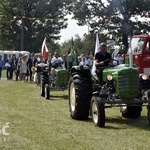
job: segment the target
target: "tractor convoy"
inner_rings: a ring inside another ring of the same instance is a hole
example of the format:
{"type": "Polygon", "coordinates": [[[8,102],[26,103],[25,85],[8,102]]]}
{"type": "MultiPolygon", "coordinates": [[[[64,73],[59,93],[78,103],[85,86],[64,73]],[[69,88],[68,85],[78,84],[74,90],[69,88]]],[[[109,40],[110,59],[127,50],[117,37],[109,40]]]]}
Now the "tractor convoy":
{"type": "Polygon", "coordinates": [[[70,116],[74,119],[79,120],[83,120],[88,119],[90,115],[95,126],[105,127],[105,123],[106,119],[105,110],[106,108],[119,107],[122,117],[129,118],[136,118],[140,117],[143,106],[147,106],[147,111],[148,123],[150,126],[150,35],[146,35],[136,35],[131,38],[130,50],[125,57],[125,64],[114,65],[114,59],[110,60],[109,66],[103,70],[103,84],[101,85],[97,77],[91,75],[91,72],[88,66],[72,66],[71,73],[69,83],[69,104],[70,116]]]}
{"type": "Polygon", "coordinates": [[[91,117],[94,125],[101,127],[105,127],[106,118],[105,109],[108,108],[119,107],[122,117],[127,118],[140,118],[143,106],[147,106],[147,118],[149,126],[150,124],[150,35],[146,34],[141,35],[135,35],[131,38],[130,43],[130,47],[128,52],[125,56],[125,63],[119,65],[116,63],[114,63],[115,59],[107,60],[109,63],[108,67],[98,69],[103,69],[103,82],[100,82],[97,76],[93,76],[89,67],[87,66],[72,66],[70,73],[69,86],[68,83],[68,78],[69,76],[68,71],[62,68],[55,69],[55,75],[53,79],[48,71],[46,66],[41,65],[42,69],[41,84],[41,96],[45,97],[46,99],[50,99],[50,90],[54,87],[61,89],[69,89],[69,109],[71,118],[78,120],[85,120],[91,117]]]}

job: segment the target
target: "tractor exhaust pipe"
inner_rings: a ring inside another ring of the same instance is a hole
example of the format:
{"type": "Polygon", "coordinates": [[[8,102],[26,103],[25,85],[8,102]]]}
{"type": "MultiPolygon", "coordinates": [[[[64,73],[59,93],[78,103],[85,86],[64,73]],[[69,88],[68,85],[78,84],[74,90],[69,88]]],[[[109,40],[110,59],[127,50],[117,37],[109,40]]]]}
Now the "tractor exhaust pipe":
{"type": "Polygon", "coordinates": [[[131,43],[132,37],[130,35],[129,40],[129,66],[133,68],[133,56],[131,43]]]}

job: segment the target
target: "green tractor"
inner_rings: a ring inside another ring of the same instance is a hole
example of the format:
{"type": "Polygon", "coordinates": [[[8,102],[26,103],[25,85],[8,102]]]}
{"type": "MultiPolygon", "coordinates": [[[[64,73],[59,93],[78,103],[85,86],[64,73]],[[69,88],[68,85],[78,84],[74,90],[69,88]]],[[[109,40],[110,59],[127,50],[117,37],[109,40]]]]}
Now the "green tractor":
{"type": "MultiPolygon", "coordinates": [[[[112,62],[115,60],[111,59],[108,67],[103,69],[103,84],[100,84],[99,80],[96,75],[95,77],[91,75],[91,71],[88,66],[74,66],[71,70],[71,75],[69,83],[69,103],[70,115],[73,119],[80,120],[86,120],[90,115],[95,126],[105,127],[105,108],[120,107],[120,111],[123,117],[128,118],[136,118],[140,117],[143,106],[147,106],[148,113],[148,122],[150,126],[150,91],[142,91],[139,78],[139,72],[135,67],[131,67],[127,64],[115,65],[114,66],[112,62]]],[[[144,81],[144,76],[143,79],[144,81]]]]}
{"type": "Polygon", "coordinates": [[[45,64],[42,63],[38,65],[41,67],[41,96],[45,97],[45,99],[50,99],[50,92],[52,89],[57,90],[55,89],[63,90],[67,89],[68,83],[68,71],[66,69],[60,68],[55,69],[55,74],[52,78],[52,74],[51,76],[50,71],[47,64],[45,64]]]}

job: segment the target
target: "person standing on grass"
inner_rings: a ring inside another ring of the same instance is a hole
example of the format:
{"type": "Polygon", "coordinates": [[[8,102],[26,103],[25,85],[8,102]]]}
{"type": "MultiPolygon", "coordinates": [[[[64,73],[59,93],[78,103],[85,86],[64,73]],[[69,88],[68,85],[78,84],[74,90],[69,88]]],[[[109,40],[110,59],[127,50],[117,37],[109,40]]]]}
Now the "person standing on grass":
{"type": "Polygon", "coordinates": [[[45,63],[45,61],[42,56],[43,55],[39,55],[39,57],[35,65],[36,69],[37,67],[36,71],[37,75],[37,79],[36,86],[39,87],[40,87],[41,83],[41,68],[40,64],[43,63],[45,63]]]}
{"type": "Polygon", "coordinates": [[[7,80],[12,80],[13,76],[13,70],[14,66],[12,56],[11,54],[8,54],[8,58],[6,60],[6,65],[5,63],[6,71],[7,80]]]}
{"type": "Polygon", "coordinates": [[[1,54],[0,56],[0,81],[1,79],[2,71],[4,68],[4,59],[3,61],[1,54]]]}
{"type": "Polygon", "coordinates": [[[19,77],[22,82],[24,82],[26,77],[27,71],[27,56],[29,55],[26,54],[24,55],[23,55],[20,61],[20,77],[19,77]]]}
{"type": "Polygon", "coordinates": [[[32,69],[31,69],[34,65],[34,53],[31,53],[31,54],[28,59],[27,64],[29,75],[30,81],[32,81],[32,69]]]}
{"type": "Polygon", "coordinates": [[[16,80],[17,82],[19,77],[20,71],[20,62],[22,55],[23,54],[19,53],[19,57],[17,58],[15,63],[16,73],[16,80]]]}
{"type": "Polygon", "coordinates": [[[13,75],[14,73],[16,77],[16,63],[17,59],[16,56],[14,56],[12,57],[13,63],[13,70],[12,77],[13,79],[13,75]]]}

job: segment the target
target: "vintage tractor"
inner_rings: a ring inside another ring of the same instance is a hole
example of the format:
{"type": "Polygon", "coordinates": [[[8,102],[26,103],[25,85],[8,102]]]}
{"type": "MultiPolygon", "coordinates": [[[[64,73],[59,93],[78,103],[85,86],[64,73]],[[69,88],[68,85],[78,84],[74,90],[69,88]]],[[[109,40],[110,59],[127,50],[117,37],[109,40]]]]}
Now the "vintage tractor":
{"type": "Polygon", "coordinates": [[[54,75],[50,75],[50,83],[51,87],[64,90],[68,88],[68,84],[69,74],[67,70],[61,67],[59,67],[55,69],[55,71],[54,75]]]}
{"type": "Polygon", "coordinates": [[[41,96],[45,97],[45,99],[50,99],[50,91],[49,76],[49,72],[48,65],[43,63],[42,63],[38,65],[40,66],[38,67],[41,67],[41,96]]]}
{"type": "MultiPolygon", "coordinates": [[[[123,64],[114,66],[114,59],[105,61],[109,61],[109,67],[103,69],[103,84],[101,85],[98,78],[91,75],[91,72],[88,66],[74,66],[71,70],[71,75],[69,83],[69,103],[70,115],[73,119],[80,120],[86,120],[90,115],[95,126],[104,127],[105,125],[105,108],[119,107],[123,117],[128,118],[136,118],[140,117],[143,106],[147,106],[148,113],[148,121],[150,126],[150,92],[144,91],[141,90],[141,85],[139,81],[139,72],[137,68],[131,67],[127,64],[123,64]]],[[[141,80],[145,80],[145,76],[141,76],[141,80]]]]}
{"type": "Polygon", "coordinates": [[[48,68],[47,64],[39,64],[39,65],[41,68],[41,96],[45,97],[46,99],[50,99],[50,90],[55,89],[55,90],[58,89],[64,90],[68,88],[68,71],[66,69],[60,68],[55,69],[55,74],[52,79],[50,71],[48,68]]]}

